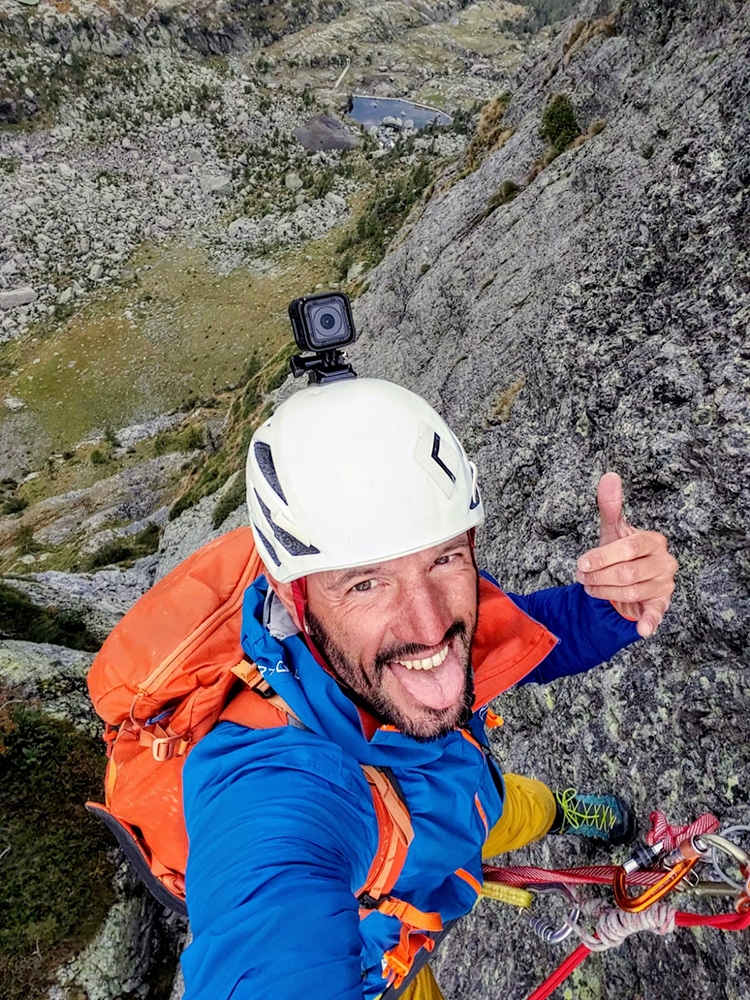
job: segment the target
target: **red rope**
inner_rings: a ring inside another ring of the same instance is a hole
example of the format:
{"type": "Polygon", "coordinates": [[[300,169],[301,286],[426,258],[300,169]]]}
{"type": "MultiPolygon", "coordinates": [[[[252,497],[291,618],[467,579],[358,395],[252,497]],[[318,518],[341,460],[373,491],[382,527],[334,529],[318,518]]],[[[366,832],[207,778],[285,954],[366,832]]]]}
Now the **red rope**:
{"type": "MultiPolygon", "coordinates": [[[[484,864],[483,869],[484,879],[489,882],[497,882],[508,885],[522,887],[529,884],[540,883],[591,884],[611,884],[618,867],[613,865],[583,866],[566,869],[548,869],[531,866],[515,866],[499,867],[484,864]]],[[[628,877],[627,885],[650,886],[657,884],[663,877],[664,872],[649,870],[639,870],[628,877]]]]}
{"type": "Polygon", "coordinates": [[[586,945],[580,944],[571,955],[566,958],[547,980],[542,983],[528,998],[528,1000],[545,1000],[585,959],[591,952],[586,945]]]}
{"type": "MultiPolygon", "coordinates": [[[[676,926],[681,927],[708,926],[727,931],[740,931],[750,928],[750,912],[739,914],[702,915],[678,911],[675,916],[676,926]]],[[[580,944],[540,986],[529,996],[526,1000],[546,1000],[585,959],[591,952],[586,945],[580,944]]]]}

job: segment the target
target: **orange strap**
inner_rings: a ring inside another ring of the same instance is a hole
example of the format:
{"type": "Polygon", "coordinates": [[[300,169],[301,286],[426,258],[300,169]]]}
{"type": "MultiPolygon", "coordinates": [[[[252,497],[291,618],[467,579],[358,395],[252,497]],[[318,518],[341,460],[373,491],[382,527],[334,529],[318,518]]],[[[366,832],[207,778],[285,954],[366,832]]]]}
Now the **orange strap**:
{"type": "Polygon", "coordinates": [[[385,915],[394,917],[401,921],[401,927],[398,944],[383,954],[383,976],[387,981],[389,986],[400,987],[412,967],[415,957],[422,948],[432,952],[436,942],[426,932],[438,932],[444,929],[440,913],[422,911],[405,901],[386,896],[372,909],[360,909],[360,917],[363,918],[375,910],[385,915]]]}
{"type": "Polygon", "coordinates": [[[401,872],[414,834],[408,810],[391,783],[383,772],[370,765],[362,765],[362,769],[370,787],[378,826],[378,847],[364,883],[355,894],[358,898],[365,894],[377,901],[391,891],[401,872]]]}
{"type": "Polygon", "coordinates": [[[274,693],[256,665],[247,659],[243,659],[231,670],[246,686],[239,691],[224,708],[218,721],[228,721],[253,729],[273,728],[287,725],[290,717],[296,719],[297,717],[290,707],[281,697],[274,693]]]}

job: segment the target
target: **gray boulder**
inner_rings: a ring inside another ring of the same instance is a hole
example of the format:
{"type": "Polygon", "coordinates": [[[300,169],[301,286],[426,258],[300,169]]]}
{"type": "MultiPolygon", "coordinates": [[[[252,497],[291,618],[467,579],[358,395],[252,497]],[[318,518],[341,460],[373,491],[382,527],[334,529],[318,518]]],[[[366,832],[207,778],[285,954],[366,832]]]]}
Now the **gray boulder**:
{"type": "Polygon", "coordinates": [[[0,292],[0,309],[4,310],[34,303],[38,297],[35,289],[29,286],[24,286],[0,292]]]}
{"type": "Polygon", "coordinates": [[[307,151],[311,152],[353,149],[360,145],[360,139],[346,128],[343,122],[331,115],[316,115],[309,119],[304,125],[296,127],[293,131],[294,135],[307,151]]]}
{"type": "Polygon", "coordinates": [[[14,695],[26,701],[39,702],[45,711],[58,718],[67,719],[94,736],[101,735],[101,723],[96,716],[86,691],[85,678],[93,658],[92,653],[49,644],[40,644],[11,640],[0,640],[0,686],[10,688],[14,695]]]}

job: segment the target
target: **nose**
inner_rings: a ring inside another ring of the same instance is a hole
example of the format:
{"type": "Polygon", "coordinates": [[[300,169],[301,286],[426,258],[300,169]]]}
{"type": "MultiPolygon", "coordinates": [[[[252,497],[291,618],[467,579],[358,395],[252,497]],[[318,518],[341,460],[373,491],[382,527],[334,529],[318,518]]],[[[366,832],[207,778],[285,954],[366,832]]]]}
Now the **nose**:
{"type": "Polygon", "coordinates": [[[420,579],[400,588],[397,605],[397,612],[393,625],[394,638],[401,643],[412,643],[429,647],[436,647],[440,645],[454,620],[441,589],[425,579],[420,579]]]}

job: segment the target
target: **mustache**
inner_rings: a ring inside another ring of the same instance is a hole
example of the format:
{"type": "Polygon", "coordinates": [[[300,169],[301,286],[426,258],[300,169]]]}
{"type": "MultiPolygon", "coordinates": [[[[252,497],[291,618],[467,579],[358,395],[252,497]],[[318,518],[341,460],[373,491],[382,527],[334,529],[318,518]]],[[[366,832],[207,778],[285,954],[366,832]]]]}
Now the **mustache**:
{"type": "MultiPolygon", "coordinates": [[[[415,658],[433,648],[422,644],[410,643],[398,646],[394,646],[378,652],[376,656],[374,666],[379,673],[390,661],[415,658]]],[[[464,620],[458,619],[447,630],[440,645],[442,646],[458,637],[466,637],[468,633],[468,628],[464,620]]]]}

